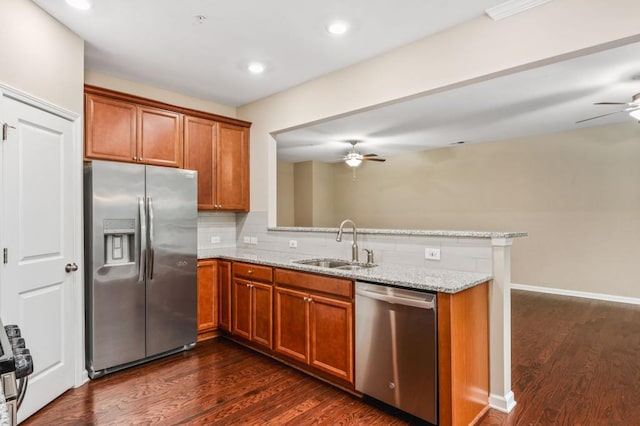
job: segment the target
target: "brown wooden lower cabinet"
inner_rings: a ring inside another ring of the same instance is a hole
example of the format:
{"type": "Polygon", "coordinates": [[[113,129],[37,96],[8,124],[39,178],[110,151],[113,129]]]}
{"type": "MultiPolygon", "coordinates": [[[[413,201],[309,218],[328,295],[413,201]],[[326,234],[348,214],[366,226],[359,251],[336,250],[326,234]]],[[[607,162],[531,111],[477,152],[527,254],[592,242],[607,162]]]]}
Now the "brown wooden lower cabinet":
{"type": "Polygon", "coordinates": [[[233,269],[232,288],[231,333],[261,346],[271,349],[272,345],[273,315],[273,287],[270,281],[272,272],[271,268],[241,263],[233,263],[233,269]],[[248,279],[244,277],[250,277],[255,279],[248,279]],[[257,281],[261,278],[264,282],[257,281]]]}
{"type": "Polygon", "coordinates": [[[197,312],[197,319],[198,341],[206,340],[215,336],[218,325],[218,304],[217,261],[213,260],[200,260],[197,264],[198,311],[197,312]]]}
{"type": "MultiPolygon", "coordinates": [[[[354,390],[354,283],[350,280],[238,262],[218,261],[220,304],[220,326],[242,341],[247,342],[266,353],[350,390],[354,390]]],[[[472,424],[477,422],[488,409],[489,381],[488,318],[488,281],[455,294],[438,293],[438,408],[440,425],[472,424]]]]}
{"type": "Polygon", "coordinates": [[[354,382],[354,343],[353,334],[354,330],[352,290],[353,285],[352,281],[285,270],[276,269],[275,308],[275,336],[274,351],[298,362],[307,365],[341,380],[352,386],[354,382]],[[338,287],[337,295],[322,294],[318,291],[308,291],[312,289],[321,289],[330,291],[338,287]]]}
{"type": "Polygon", "coordinates": [[[439,293],[437,305],[438,310],[439,394],[439,425],[458,425],[475,423],[488,409],[489,385],[488,314],[488,282],[481,284],[454,294],[439,293]]]}
{"type": "Polygon", "coordinates": [[[218,286],[219,308],[219,328],[230,333],[231,329],[232,296],[231,298],[232,291],[231,280],[231,261],[218,260],[218,286]]]}

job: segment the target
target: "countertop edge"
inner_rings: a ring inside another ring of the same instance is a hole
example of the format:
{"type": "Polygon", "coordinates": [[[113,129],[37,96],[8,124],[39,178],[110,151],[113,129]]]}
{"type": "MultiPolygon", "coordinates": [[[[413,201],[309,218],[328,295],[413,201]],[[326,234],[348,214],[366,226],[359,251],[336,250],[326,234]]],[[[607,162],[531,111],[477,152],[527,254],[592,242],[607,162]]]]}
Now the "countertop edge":
{"type": "Polygon", "coordinates": [[[378,265],[380,269],[372,268],[353,271],[348,271],[301,264],[295,263],[293,258],[287,261],[261,258],[259,254],[254,252],[240,254],[236,254],[226,251],[198,256],[198,260],[215,259],[244,262],[305,272],[328,276],[368,282],[376,284],[390,285],[408,289],[454,294],[488,281],[492,279],[492,274],[434,269],[419,266],[399,265],[378,265]],[[413,273],[415,274],[413,280],[399,275],[413,273]],[[448,283],[452,282],[454,284],[442,285],[446,279],[448,283]],[[399,277],[393,277],[395,271],[399,277]]]}
{"type": "MultiPolygon", "coordinates": [[[[527,232],[515,231],[511,232],[477,231],[432,230],[393,229],[363,228],[358,228],[358,234],[365,234],[390,235],[413,236],[455,237],[460,238],[515,238],[528,236],[527,232]]],[[[339,228],[299,227],[268,227],[267,230],[274,232],[304,232],[327,233],[337,233],[339,228]]],[[[350,227],[347,231],[350,232],[350,227]]]]}

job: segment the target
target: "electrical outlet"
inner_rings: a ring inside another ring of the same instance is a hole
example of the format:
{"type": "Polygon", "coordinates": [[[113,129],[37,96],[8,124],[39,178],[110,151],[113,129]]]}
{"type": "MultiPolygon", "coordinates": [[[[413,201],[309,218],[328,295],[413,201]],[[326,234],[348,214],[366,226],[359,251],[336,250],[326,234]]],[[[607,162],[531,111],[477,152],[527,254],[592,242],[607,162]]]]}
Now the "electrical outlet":
{"type": "Polygon", "coordinates": [[[244,236],[243,241],[245,244],[249,244],[251,243],[250,238],[249,236],[244,236]]]}
{"type": "Polygon", "coordinates": [[[425,247],[425,259],[430,260],[440,260],[441,256],[440,255],[440,248],[429,247],[425,247]]]}
{"type": "Polygon", "coordinates": [[[297,248],[297,241],[295,240],[290,240],[289,243],[289,247],[292,248],[297,248]]]}
{"type": "Polygon", "coordinates": [[[251,237],[250,240],[250,244],[255,245],[259,244],[258,243],[258,241],[257,237],[251,237]]]}
{"type": "Polygon", "coordinates": [[[211,242],[212,244],[216,244],[221,242],[221,240],[220,236],[212,236],[211,238],[211,242]]]}

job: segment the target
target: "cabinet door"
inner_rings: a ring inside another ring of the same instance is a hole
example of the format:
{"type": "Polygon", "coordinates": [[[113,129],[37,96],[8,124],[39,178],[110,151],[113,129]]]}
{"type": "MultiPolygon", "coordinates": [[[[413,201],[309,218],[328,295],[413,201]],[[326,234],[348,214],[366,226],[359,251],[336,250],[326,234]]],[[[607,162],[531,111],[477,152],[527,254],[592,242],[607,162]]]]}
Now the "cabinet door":
{"type": "Polygon", "coordinates": [[[224,210],[232,210],[249,211],[249,152],[248,129],[243,127],[220,123],[218,129],[216,164],[216,182],[217,204],[224,210]]]}
{"type": "Polygon", "coordinates": [[[197,328],[199,333],[210,331],[217,328],[217,297],[216,272],[217,274],[216,262],[212,260],[206,260],[202,261],[198,261],[197,277],[198,291],[198,324],[197,328]]]}
{"type": "Polygon", "coordinates": [[[137,137],[136,116],[136,104],[95,95],[87,94],[85,98],[85,157],[89,159],[100,159],[131,162],[136,162],[136,141],[137,137]]]}
{"type": "Polygon", "coordinates": [[[216,204],[214,188],[215,164],[215,151],[217,132],[217,123],[213,121],[189,116],[184,116],[184,168],[198,171],[198,210],[211,210],[215,209],[216,204]]]}
{"type": "Polygon", "coordinates": [[[304,363],[309,363],[308,331],[308,294],[293,290],[281,288],[275,288],[275,339],[274,350],[280,353],[304,363]]]}
{"type": "Polygon", "coordinates": [[[273,295],[273,290],[272,285],[251,282],[252,296],[252,315],[251,340],[267,347],[271,349],[272,343],[272,337],[273,315],[272,309],[273,295]]]}
{"type": "Polygon", "coordinates": [[[146,164],[175,167],[182,167],[183,163],[183,147],[182,114],[151,107],[141,106],[137,106],[138,122],[138,157],[140,161],[146,164]]]}
{"type": "Polygon", "coordinates": [[[219,296],[219,324],[220,328],[227,331],[231,332],[231,311],[232,313],[231,304],[231,263],[227,261],[218,261],[218,274],[219,296]]]}
{"type": "Polygon", "coordinates": [[[232,307],[232,334],[240,336],[249,340],[251,339],[251,325],[252,321],[251,308],[252,302],[250,282],[234,278],[232,284],[233,288],[232,307]]]}
{"type": "Polygon", "coordinates": [[[310,339],[310,365],[353,384],[353,303],[319,296],[311,294],[309,325],[310,339]]]}

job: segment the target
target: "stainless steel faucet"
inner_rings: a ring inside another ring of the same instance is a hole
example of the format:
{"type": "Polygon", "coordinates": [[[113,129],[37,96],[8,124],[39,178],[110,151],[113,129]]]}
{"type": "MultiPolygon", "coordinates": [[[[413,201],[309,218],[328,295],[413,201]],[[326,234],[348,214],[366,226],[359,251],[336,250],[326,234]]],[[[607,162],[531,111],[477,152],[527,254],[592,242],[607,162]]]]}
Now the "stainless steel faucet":
{"type": "Polygon", "coordinates": [[[338,233],[336,239],[337,242],[342,242],[342,237],[343,229],[346,224],[351,224],[353,229],[352,257],[352,262],[358,262],[358,256],[357,233],[357,228],[354,222],[349,219],[345,219],[340,225],[338,233]]]}

